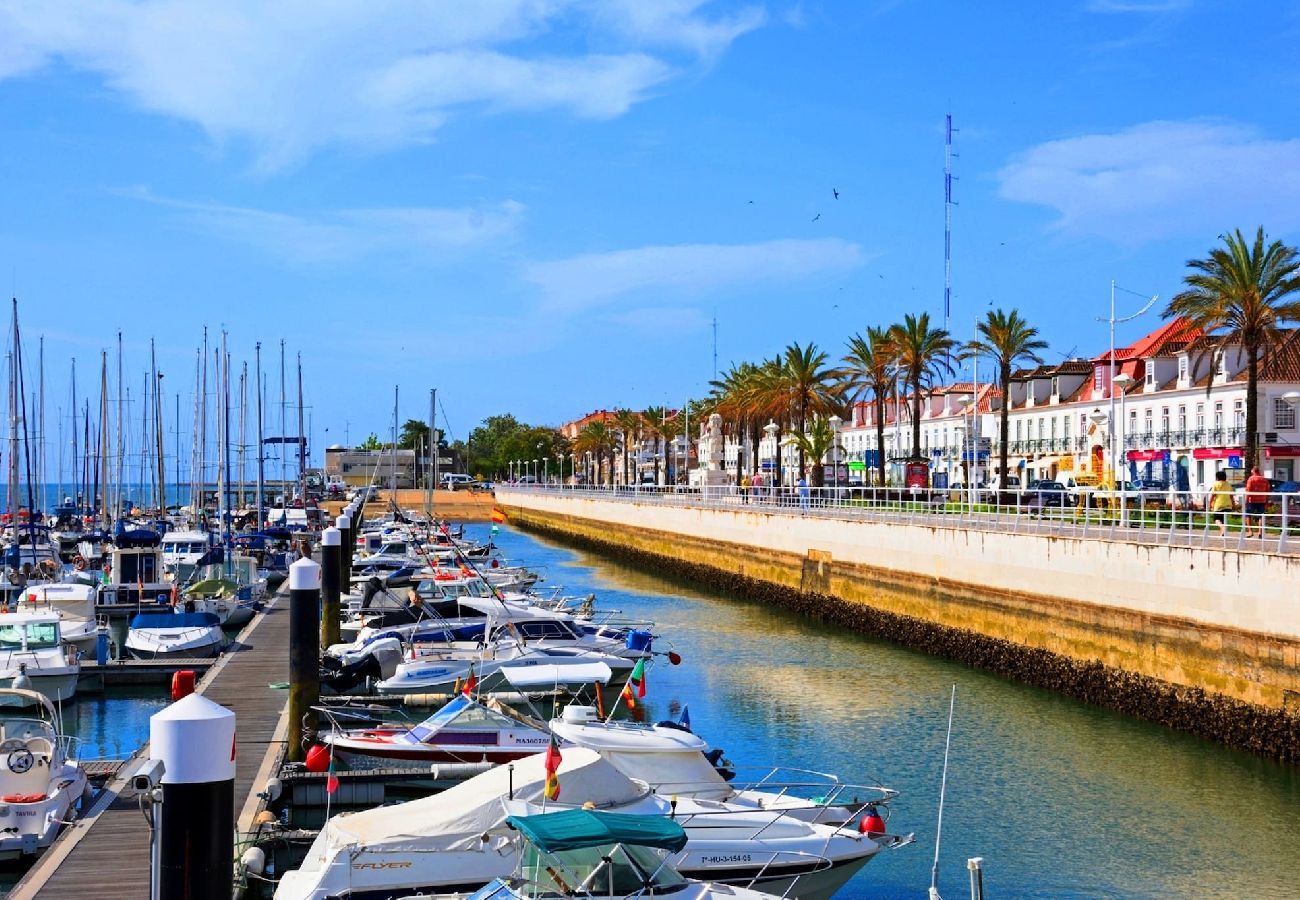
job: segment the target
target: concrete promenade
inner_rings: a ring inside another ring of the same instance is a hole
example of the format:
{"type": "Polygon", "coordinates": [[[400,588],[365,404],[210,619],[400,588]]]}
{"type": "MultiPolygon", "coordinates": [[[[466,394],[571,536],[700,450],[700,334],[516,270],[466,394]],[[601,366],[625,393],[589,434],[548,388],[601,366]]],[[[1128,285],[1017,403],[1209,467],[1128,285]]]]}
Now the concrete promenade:
{"type": "MultiPolygon", "coordinates": [[[[917,622],[943,629],[947,638],[926,637],[925,649],[966,658],[962,635],[993,640],[998,652],[1044,651],[1069,666],[1095,666],[1152,680],[1151,690],[1189,688],[1259,709],[1290,712],[1300,699],[1300,560],[1293,555],[1210,546],[1186,546],[1064,535],[1046,530],[1021,533],[964,527],[939,515],[922,524],[805,513],[797,507],[756,509],[752,506],[684,503],[502,486],[497,497],[515,523],[595,548],[651,560],[753,595],[755,591],[814,615],[852,621],[855,607],[873,623],[865,629],[908,643],[917,622]]],[[[1023,669],[1026,663],[991,661],[987,668],[1023,669]]]]}

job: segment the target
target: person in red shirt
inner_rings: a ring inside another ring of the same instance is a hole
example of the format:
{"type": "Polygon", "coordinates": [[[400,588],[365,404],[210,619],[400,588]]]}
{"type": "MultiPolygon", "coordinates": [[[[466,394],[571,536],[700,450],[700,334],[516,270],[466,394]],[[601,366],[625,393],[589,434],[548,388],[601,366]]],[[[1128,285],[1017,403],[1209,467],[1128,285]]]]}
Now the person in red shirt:
{"type": "Polygon", "coordinates": [[[1244,500],[1245,506],[1244,527],[1244,533],[1247,538],[1253,536],[1252,529],[1252,518],[1255,524],[1255,534],[1263,538],[1263,521],[1267,507],[1268,495],[1271,485],[1268,479],[1262,476],[1258,467],[1254,467],[1244,486],[1245,493],[1244,500]]]}

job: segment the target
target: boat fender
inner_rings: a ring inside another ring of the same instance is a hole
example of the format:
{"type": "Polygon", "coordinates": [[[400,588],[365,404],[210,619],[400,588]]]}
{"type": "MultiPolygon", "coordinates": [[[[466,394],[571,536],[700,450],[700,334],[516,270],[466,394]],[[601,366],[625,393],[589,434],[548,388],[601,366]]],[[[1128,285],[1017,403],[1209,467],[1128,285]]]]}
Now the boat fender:
{"type": "Polygon", "coordinates": [[[872,805],[866,808],[859,824],[859,832],[873,839],[882,836],[886,833],[885,823],[876,806],[872,805]]]}
{"type": "Polygon", "coordinates": [[[265,869],[266,861],[266,854],[260,847],[249,847],[242,855],[240,859],[241,866],[246,873],[255,876],[261,876],[265,869]]]}
{"type": "Polygon", "coordinates": [[[86,571],[87,563],[84,557],[78,554],[73,561],[74,568],[78,571],[86,571]]]}
{"type": "Polygon", "coordinates": [[[173,673],[171,688],[171,700],[175,702],[193,693],[195,689],[196,675],[195,670],[180,670],[173,673]]]}
{"type": "Polygon", "coordinates": [[[328,771],[330,764],[331,751],[327,746],[318,743],[312,745],[306,755],[304,763],[306,770],[315,773],[322,773],[328,771]]]}

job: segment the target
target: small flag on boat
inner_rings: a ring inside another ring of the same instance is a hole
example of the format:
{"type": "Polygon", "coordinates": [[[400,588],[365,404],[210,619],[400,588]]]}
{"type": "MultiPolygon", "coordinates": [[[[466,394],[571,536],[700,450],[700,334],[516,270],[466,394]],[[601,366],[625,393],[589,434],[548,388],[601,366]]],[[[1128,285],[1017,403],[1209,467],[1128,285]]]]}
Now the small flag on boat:
{"type": "Polygon", "coordinates": [[[645,689],[644,660],[642,659],[637,662],[622,691],[622,697],[630,709],[636,709],[636,697],[645,697],[645,689]]]}
{"type": "Polygon", "coordinates": [[[327,794],[332,795],[338,790],[339,784],[339,780],[335,773],[335,763],[333,750],[333,746],[331,743],[330,750],[328,772],[327,776],[326,787],[327,794]]]}
{"type": "Polygon", "coordinates": [[[558,779],[558,769],[562,761],[562,757],[560,752],[555,734],[551,733],[550,742],[546,754],[544,763],[546,776],[544,790],[544,797],[549,800],[558,800],[560,793],[560,785],[558,779]]]}
{"type": "Polygon", "coordinates": [[[689,710],[688,706],[684,706],[678,723],[689,732],[691,727],[690,723],[689,710]]]}
{"type": "Polygon", "coordinates": [[[508,518],[504,510],[498,506],[494,506],[491,513],[491,518],[492,522],[499,524],[506,522],[508,518]]]}
{"type": "Polygon", "coordinates": [[[462,689],[463,694],[470,696],[477,684],[477,679],[474,672],[473,664],[471,663],[469,670],[468,676],[462,689]]]}

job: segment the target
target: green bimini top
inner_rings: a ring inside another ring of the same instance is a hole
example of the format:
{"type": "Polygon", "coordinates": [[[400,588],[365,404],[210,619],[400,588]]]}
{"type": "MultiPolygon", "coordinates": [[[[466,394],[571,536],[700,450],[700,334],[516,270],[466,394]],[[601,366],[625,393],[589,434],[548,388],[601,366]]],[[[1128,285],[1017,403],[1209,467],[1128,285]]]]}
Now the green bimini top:
{"type": "Polygon", "coordinates": [[[687,842],[687,835],[675,820],[659,816],[625,815],[582,809],[572,809],[552,813],[524,816],[509,816],[506,821],[543,852],[554,852],[620,843],[658,848],[679,853],[687,842]]]}

